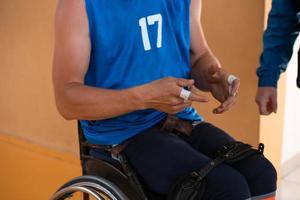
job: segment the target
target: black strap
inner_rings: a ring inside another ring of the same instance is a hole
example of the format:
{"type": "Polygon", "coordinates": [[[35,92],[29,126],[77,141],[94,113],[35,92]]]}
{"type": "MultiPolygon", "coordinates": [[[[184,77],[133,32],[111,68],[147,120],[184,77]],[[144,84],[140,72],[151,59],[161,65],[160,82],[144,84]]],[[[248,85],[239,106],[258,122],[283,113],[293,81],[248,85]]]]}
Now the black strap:
{"type": "Polygon", "coordinates": [[[259,144],[258,150],[252,148],[251,145],[240,142],[230,142],[217,150],[215,159],[211,161],[199,170],[191,173],[187,176],[185,176],[179,179],[171,190],[168,199],[171,200],[197,200],[201,199],[206,187],[205,178],[210,171],[214,168],[223,163],[223,162],[230,163],[236,162],[252,155],[258,153],[262,154],[264,149],[264,144],[259,144]]]}
{"type": "MultiPolygon", "coordinates": [[[[243,142],[231,142],[226,145],[222,146],[219,150],[218,149],[215,157],[217,157],[211,161],[201,169],[198,171],[191,172],[193,173],[190,175],[196,177],[198,181],[200,181],[204,179],[204,178],[211,170],[224,162],[229,163],[233,163],[243,159],[257,153],[260,153],[260,151],[253,149],[251,145],[242,143],[243,142]]],[[[261,149],[261,143],[260,145],[259,149],[260,147],[261,149]]]]}
{"type": "Polygon", "coordinates": [[[128,160],[124,154],[121,154],[117,157],[119,157],[120,165],[121,163],[124,172],[128,178],[129,182],[133,188],[135,188],[137,193],[139,194],[141,199],[146,200],[148,199],[145,194],[142,186],[141,183],[138,178],[137,175],[131,166],[128,160]]]}
{"type": "Polygon", "coordinates": [[[187,176],[186,176],[177,182],[179,182],[179,184],[177,183],[175,188],[173,188],[171,194],[173,196],[169,196],[169,200],[192,200],[201,199],[201,198],[204,193],[206,186],[205,178],[208,173],[214,168],[224,162],[225,158],[218,157],[210,162],[201,169],[202,170],[192,172],[187,176]]]}
{"type": "Polygon", "coordinates": [[[168,199],[169,200],[193,200],[198,199],[200,200],[203,195],[206,188],[206,184],[205,179],[204,179],[200,181],[196,174],[191,173],[187,176],[184,176],[178,179],[169,192],[168,199]]]}
{"type": "Polygon", "coordinates": [[[259,146],[259,150],[255,149],[253,149],[251,145],[242,143],[243,142],[231,142],[223,146],[219,149],[217,151],[215,157],[225,157],[225,160],[223,160],[227,163],[233,163],[241,160],[254,154],[259,153],[263,153],[263,147],[261,143],[259,146]]]}

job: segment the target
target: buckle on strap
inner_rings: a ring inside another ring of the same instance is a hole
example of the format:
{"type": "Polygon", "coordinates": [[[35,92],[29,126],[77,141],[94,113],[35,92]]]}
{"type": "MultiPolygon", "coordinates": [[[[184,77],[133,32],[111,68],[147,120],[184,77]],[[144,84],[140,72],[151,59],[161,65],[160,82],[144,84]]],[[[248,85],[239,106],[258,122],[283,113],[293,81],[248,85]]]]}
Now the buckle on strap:
{"type": "Polygon", "coordinates": [[[130,141],[126,141],[122,143],[107,149],[107,151],[111,153],[112,155],[113,156],[118,157],[124,150],[127,146],[129,142],[130,141]]]}
{"type": "Polygon", "coordinates": [[[185,135],[190,136],[194,126],[193,127],[193,123],[191,122],[180,119],[177,117],[173,115],[168,115],[163,124],[162,125],[161,129],[167,132],[172,133],[177,133],[175,132],[185,135]]]}
{"type": "Polygon", "coordinates": [[[252,146],[251,145],[240,142],[234,141],[235,142],[231,142],[226,145],[222,146],[219,150],[218,149],[215,156],[218,158],[219,157],[224,157],[225,159],[224,161],[228,163],[231,163],[236,162],[254,154],[263,152],[263,144],[260,144],[259,150],[252,148],[252,146]]]}

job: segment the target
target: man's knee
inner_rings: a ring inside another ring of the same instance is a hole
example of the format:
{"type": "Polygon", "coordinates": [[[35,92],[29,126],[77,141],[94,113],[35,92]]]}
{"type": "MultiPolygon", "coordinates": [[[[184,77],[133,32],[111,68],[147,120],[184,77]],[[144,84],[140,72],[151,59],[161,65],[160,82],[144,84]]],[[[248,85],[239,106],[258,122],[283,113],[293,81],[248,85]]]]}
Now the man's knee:
{"type": "Polygon", "coordinates": [[[275,192],[276,188],[277,178],[277,174],[276,170],[270,161],[263,156],[264,155],[258,155],[260,156],[256,156],[256,160],[254,161],[253,162],[253,167],[255,167],[255,171],[257,171],[254,178],[253,182],[252,184],[250,179],[249,184],[251,184],[252,195],[254,196],[261,195],[268,193],[275,192]]]}
{"type": "MultiPolygon", "coordinates": [[[[200,186],[194,188],[196,191],[195,199],[205,199],[226,200],[237,200],[246,199],[250,198],[250,192],[247,183],[245,179],[239,172],[228,166],[224,165],[220,165],[211,171],[205,178],[202,182],[200,186]]],[[[174,193],[177,194],[176,192],[180,191],[180,198],[176,198],[181,200],[183,195],[186,198],[187,194],[183,194],[184,190],[179,190],[185,185],[195,185],[190,183],[185,177],[184,182],[177,182],[176,190],[173,190],[171,195],[172,199],[176,199],[174,193]]],[[[188,194],[189,196],[191,192],[187,190],[188,194]]]]}
{"type": "Polygon", "coordinates": [[[205,194],[207,199],[210,199],[211,195],[215,199],[225,200],[228,199],[233,200],[237,200],[246,199],[250,197],[250,193],[246,179],[237,171],[234,169],[226,165],[221,165],[214,170],[213,169],[209,175],[208,173],[207,180],[207,191],[205,194]]]}
{"type": "Polygon", "coordinates": [[[263,172],[261,176],[262,177],[266,180],[268,184],[274,185],[274,187],[275,187],[277,180],[277,172],[273,165],[272,165],[270,161],[265,158],[262,161],[262,163],[260,165],[262,169],[262,173],[263,172]]]}
{"type": "Polygon", "coordinates": [[[247,180],[250,189],[252,194],[252,196],[257,196],[274,192],[276,190],[277,174],[277,173],[274,167],[271,162],[262,155],[258,154],[247,158],[244,160],[234,164],[235,168],[239,168],[238,169],[244,176],[247,180]]]}

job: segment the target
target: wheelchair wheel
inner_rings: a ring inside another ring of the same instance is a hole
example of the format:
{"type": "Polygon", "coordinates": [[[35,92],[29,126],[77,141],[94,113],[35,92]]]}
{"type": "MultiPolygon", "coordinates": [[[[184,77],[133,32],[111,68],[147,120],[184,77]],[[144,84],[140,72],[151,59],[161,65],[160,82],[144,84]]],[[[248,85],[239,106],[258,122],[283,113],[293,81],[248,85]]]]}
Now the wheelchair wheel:
{"type": "Polygon", "coordinates": [[[64,200],[71,199],[76,192],[81,192],[84,194],[84,198],[85,200],[88,196],[92,197],[91,200],[93,199],[100,200],[129,200],[128,198],[119,188],[109,181],[103,178],[95,176],[91,176],[87,175],[85,176],[77,177],[66,183],[57,190],[53,195],[50,200],[64,200]]]}

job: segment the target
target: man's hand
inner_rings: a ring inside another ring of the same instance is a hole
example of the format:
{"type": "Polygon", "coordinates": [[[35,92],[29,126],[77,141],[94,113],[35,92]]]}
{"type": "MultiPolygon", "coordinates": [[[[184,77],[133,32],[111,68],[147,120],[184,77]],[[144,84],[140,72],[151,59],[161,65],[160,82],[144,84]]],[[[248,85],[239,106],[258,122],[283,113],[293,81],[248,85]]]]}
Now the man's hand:
{"type": "Polygon", "coordinates": [[[237,96],[240,84],[240,80],[239,79],[235,79],[232,83],[229,83],[228,80],[229,75],[226,71],[221,68],[212,66],[208,71],[208,76],[207,80],[209,88],[209,90],[214,97],[222,104],[212,111],[216,114],[220,114],[227,111],[233,106],[234,106],[237,100],[237,96]]]}
{"type": "Polygon", "coordinates": [[[216,99],[221,103],[218,107],[213,110],[213,113],[220,114],[224,112],[229,110],[235,104],[237,100],[237,96],[240,84],[240,80],[238,79],[233,80],[230,84],[228,81],[229,73],[224,70],[221,66],[217,59],[213,55],[209,50],[205,53],[201,54],[197,60],[195,60],[192,68],[191,75],[195,81],[195,85],[201,90],[211,92],[215,99],[216,99]]]}
{"type": "Polygon", "coordinates": [[[178,78],[167,77],[150,83],[139,87],[140,98],[143,102],[144,108],[149,108],[156,109],[169,114],[175,114],[181,111],[187,107],[190,107],[193,101],[200,102],[208,102],[208,98],[199,94],[201,93],[194,85],[194,80],[190,80],[178,78]],[[191,93],[188,99],[189,100],[185,100],[179,96],[183,88],[188,88],[191,93]]]}
{"type": "Polygon", "coordinates": [[[274,87],[259,87],[257,91],[256,99],[256,103],[257,103],[259,107],[259,111],[261,115],[270,115],[273,111],[273,113],[277,113],[277,89],[274,87]]]}

